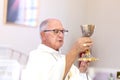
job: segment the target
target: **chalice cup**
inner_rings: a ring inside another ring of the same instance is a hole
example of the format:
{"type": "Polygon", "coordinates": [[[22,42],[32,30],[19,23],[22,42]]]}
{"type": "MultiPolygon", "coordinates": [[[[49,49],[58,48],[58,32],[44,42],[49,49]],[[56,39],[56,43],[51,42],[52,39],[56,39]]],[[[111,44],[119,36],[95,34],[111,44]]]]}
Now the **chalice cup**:
{"type": "MultiPolygon", "coordinates": [[[[95,25],[91,24],[86,24],[88,25],[82,25],[80,26],[82,31],[82,36],[85,37],[91,37],[94,31],[95,25]]],[[[94,61],[98,60],[98,59],[92,56],[91,53],[90,49],[88,50],[86,50],[84,56],[81,57],[77,60],[80,61],[91,61],[89,62],[94,61]]],[[[86,45],[87,44],[83,45],[86,46],[86,45]]]]}

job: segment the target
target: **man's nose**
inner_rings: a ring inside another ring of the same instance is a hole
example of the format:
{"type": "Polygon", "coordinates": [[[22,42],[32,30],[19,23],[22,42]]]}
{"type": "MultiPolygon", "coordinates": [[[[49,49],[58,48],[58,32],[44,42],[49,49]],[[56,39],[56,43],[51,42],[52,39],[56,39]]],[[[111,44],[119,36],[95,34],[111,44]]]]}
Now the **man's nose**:
{"type": "Polygon", "coordinates": [[[65,34],[61,31],[59,31],[58,35],[63,37],[64,35],[65,34]]]}

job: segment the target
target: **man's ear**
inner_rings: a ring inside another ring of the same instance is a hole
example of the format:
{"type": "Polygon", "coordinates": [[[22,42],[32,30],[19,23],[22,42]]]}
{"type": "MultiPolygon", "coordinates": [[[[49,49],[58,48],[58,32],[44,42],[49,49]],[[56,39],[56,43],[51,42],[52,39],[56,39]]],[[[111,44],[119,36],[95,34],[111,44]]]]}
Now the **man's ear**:
{"type": "Polygon", "coordinates": [[[39,34],[41,35],[41,39],[45,40],[45,34],[46,33],[42,32],[39,34]]]}
{"type": "Polygon", "coordinates": [[[43,37],[44,33],[45,32],[40,32],[41,37],[43,37]]]}

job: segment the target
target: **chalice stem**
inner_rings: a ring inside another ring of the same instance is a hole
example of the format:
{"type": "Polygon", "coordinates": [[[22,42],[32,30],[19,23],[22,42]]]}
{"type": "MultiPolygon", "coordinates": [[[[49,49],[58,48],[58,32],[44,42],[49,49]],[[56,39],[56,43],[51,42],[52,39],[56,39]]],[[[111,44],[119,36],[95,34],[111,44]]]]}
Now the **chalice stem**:
{"type": "Polygon", "coordinates": [[[90,55],[90,50],[89,49],[85,51],[85,55],[88,56],[90,55]]]}

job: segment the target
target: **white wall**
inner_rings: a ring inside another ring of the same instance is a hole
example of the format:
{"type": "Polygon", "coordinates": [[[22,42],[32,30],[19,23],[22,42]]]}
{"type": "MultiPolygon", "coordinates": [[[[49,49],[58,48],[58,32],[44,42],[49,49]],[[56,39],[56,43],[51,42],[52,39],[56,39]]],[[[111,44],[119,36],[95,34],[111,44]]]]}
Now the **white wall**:
{"type": "Polygon", "coordinates": [[[87,23],[94,23],[96,25],[95,34],[94,32],[93,36],[95,43],[93,47],[93,55],[97,56],[100,60],[95,62],[94,65],[94,66],[98,67],[113,68],[120,69],[120,63],[119,65],[120,57],[120,35],[119,37],[120,31],[120,0],[88,0],[88,10],[87,19],[87,23]]]}
{"type": "MultiPolygon", "coordinates": [[[[76,40],[76,38],[80,37],[81,34],[80,29],[80,24],[83,24],[85,20],[84,14],[85,0],[53,0],[40,0],[40,16],[37,17],[40,19],[40,22],[44,19],[51,17],[58,18],[62,21],[65,28],[69,30],[69,33],[66,37],[65,35],[65,40],[66,42],[64,46],[64,49],[62,49],[63,53],[64,53],[68,50],[70,45],[76,40]]],[[[0,45],[3,46],[9,46],[25,53],[28,54],[28,52],[36,48],[41,41],[40,40],[39,35],[39,31],[38,27],[34,28],[32,28],[20,26],[15,25],[15,26],[3,24],[3,22],[4,0],[1,0],[0,3],[1,7],[0,8],[0,45]]]]}
{"type": "MultiPolygon", "coordinates": [[[[94,44],[92,49],[93,53],[93,55],[99,58],[101,60],[94,62],[93,61],[93,66],[97,67],[116,68],[120,68],[119,62],[117,61],[120,61],[119,55],[120,56],[119,52],[120,40],[120,35],[119,37],[120,31],[119,33],[120,25],[119,23],[120,19],[120,1],[118,0],[40,0],[40,16],[38,16],[40,20],[40,22],[44,19],[49,17],[53,17],[58,18],[62,21],[64,26],[69,30],[69,32],[67,36],[65,36],[65,42],[66,42],[62,49],[62,51],[65,53],[67,51],[77,38],[81,36],[80,25],[83,24],[92,23],[96,25],[95,31],[92,37],[94,40],[94,44]]],[[[38,27],[34,28],[25,27],[21,26],[20,27],[16,26],[8,25],[3,24],[3,20],[4,0],[1,0],[0,3],[1,7],[0,8],[0,45],[3,45],[10,46],[27,54],[30,50],[35,49],[40,42],[39,35],[38,27]]]]}
{"type": "Polygon", "coordinates": [[[1,7],[0,8],[0,46],[3,46],[10,47],[17,50],[22,52],[27,53],[30,51],[28,50],[34,49],[39,42],[40,42],[39,37],[38,29],[36,28],[32,28],[20,26],[14,25],[15,26],[11,25],[3,24],[4,10],[4,0],[1,0],[0,3],[1,7]]]}

